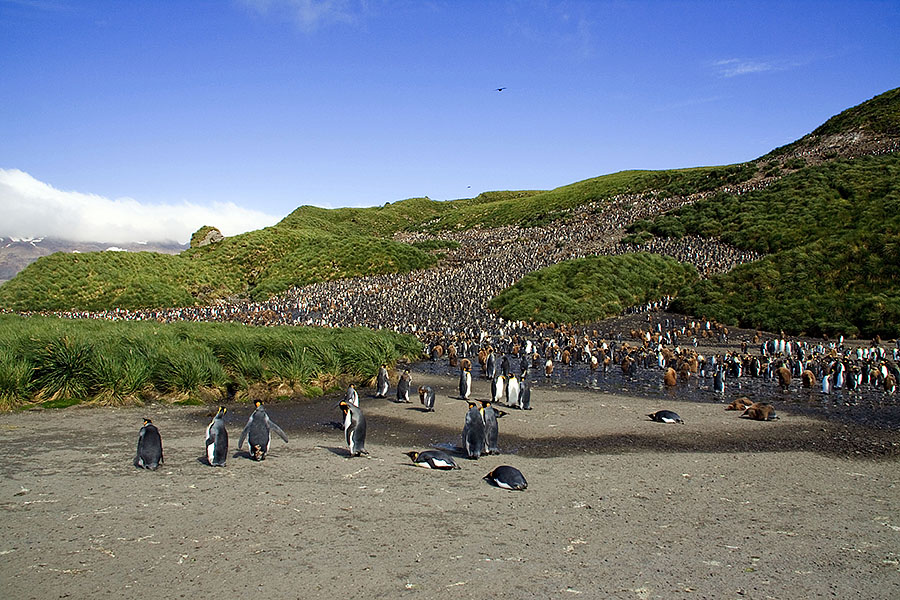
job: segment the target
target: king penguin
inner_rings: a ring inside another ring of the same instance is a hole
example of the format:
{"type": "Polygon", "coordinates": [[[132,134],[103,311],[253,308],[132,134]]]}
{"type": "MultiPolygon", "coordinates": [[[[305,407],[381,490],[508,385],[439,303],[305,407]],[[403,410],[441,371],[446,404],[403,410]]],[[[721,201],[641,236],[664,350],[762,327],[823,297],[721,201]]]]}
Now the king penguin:
{"type": "Polygon", "coordinates": [[[206,429],[206,453],[208,461],[211,466],[222,467],[226,466],[227,453],[228,449],[228,436],[224,421],[224,417],[227,410],[225,406],[220,406],[216,415],[206,429]]]}
{"type": "Polygon", "coordinates": [[[469,400],[472,390],[472,384],[471,369],[469,365],[465,365],[460,369],[459,388],[459,393],[461,398],[465,400],[469,400]]]}
{"type": "Polygon", "coordinates": [[[522,375],[519,392],[518,406],[523,410],[531,410],[531,389],[527,379],[527,369],[522,375]]]}
{"type": "Polygon", "coordinates": [[[507,406],[521,409],[520,400],[520,386],[518,380],[514,374],[510,373],[508,379],[506,395],[506,402],[507,406]]]}
{"type": "Polygon", "coordinates": [[[402,374],[398,383],[397,392],[397,403],[410,403],[409,395],[409,391],[411,378],[409,370],[407,369],[402,374]]]}
{"type": "Polygon", "coordinates": [[[160,464],[164,462],[161,437],[157,428],[152,424],[151,420],[145,418],[139,436],[136,455],[134,459],[134,466],[152,470],[156,470],[160,464]]]}
{"type": "Polygon", "coordinates": [[[486,359],[486,365],[485,376],[488,378],[494,378],[496,374],[496,357],[492,349],[491,349],[486,359]]]}
{"type": "Polygon", "coordinates": [[[349,452],[351,457],[359,456],[368,453],[365,449],[366,423],[365,417],[361,409],[345,401],[340,401],[340,407],[344,414],[344,426],[345,440],[348,446],[349,452]]]}
{"type": "Polygon", "coordinates": [[[420,401],[428,412],[433,412],[435,403],[435,393],[433,388],[428,385],[418,387],[420,401]]]}
{"type": "Polygon", "coordinates": [[[449,454],[439,450],[428,450],[420,453],[413,451],[407,452],[406,455],[410,457],[415,465],[425,468],[442,470],[461,469],[449,454]]]}
{"type": "Polygon", "coordinates": [[[480,409],[484,426],[484,453],[489,455],[492,454],[500,454],[498,443],[499,434],[498,419],[505,415],[505,412],[495,409],[489,401],[482,401],[482,408],[480,409]]]}
{"type": "Polygon", "coordinates": [[[650,419],[656,422],[667,423],[679,423],[684,424],[684,422],[677,413],[669,410],[661,410],[654,413],[647,415],[650,419]]]}
{"type": "Polygon", "coordinates": [[[348,387],[345,396],[344,400],[351,404],[358,407],[359,405],[359,396],[354,384],[351,383],[348,387]]]}
{"type": "Polygon", "coordinates": [[[823,376],[821,384],[821,392],[826,395],[831,394],[832,390],[832,374],[827,374],[823,376]]]}
{"type": "Polygon", "coordinates": [[[386,365],[382,364],[377,375],[376,386],[376,398],[386,398],[387,396],[389,385],[389,377],[386,365]]]}
{"type": "Polygon", "coordinates": [[[506,392],[505,387],[506,378],[502,374],[498,374],[492,381],[491,391],[492,389],[492,400],[496,403],[502,402],[506,392]]]}
{"type": "Polygon", "coordinates": [[[241,434],[238,445],[238,450],[242,447],[244,440],[248,438],[249,451],[253,459],[259,461],[264,460],[269,448],[271,439],[270,430],[274,430],[287,444],[288,440],[283,430],[268,417],[267,413],[260,400],[255,400],[256,409],[250,416],[241,434]]]}
{"type": "Polygon", "coordinates": [[[485,441],[485,426],[482,412],[476,403],[470,401],[468,404],[469,408],[466,414],[465,422],[462,434],[462,441],[467,457],[471,459],[478,459],[484,451],[485,441]]]}
{"type": "Polygon", "coordinates": [[[504,465],[497,467],[482,478],[495,486],[509,490],[525,490],[527,487],[527,482],[521,472],[513,467],[504,465]]]}
{"type": "Polygon", "coordinates": [[[719,367],[716,371],[714,377],[713,384],[713,388],[715,393],[724,395],[725,389],[725,373],[723,368],[719,367]]]}

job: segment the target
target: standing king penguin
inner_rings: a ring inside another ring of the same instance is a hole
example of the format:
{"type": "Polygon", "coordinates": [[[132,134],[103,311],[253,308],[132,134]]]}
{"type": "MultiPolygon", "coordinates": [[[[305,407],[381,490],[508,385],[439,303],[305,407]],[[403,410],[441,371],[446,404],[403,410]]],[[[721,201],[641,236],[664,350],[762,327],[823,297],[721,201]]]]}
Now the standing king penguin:
{"type": "Polygon", "coordinates": [[[476,403],[471,401],[467,403],[469,407],[465,420],[465,423],[462,434],[462,442],[468,458],[473,459],[478,459],[484,451],[485,443],[485,429],[484,418],[481,410],[476,403]]]}
{"type": "Polygon", "coordinates": [[[161,438],[157,428],[152,423],[150,419],[144,419],[142,427],[140,431],[137,447],[137,452],[133,462],[136,467],[154,470],[158,468],[159,464],[163,463],[163,452],[161,438]]]}
{"type": "Polygon", "coordinates": [[[288,439],[283,430],[268,417],[267,413],[260,400],[255,400],[256,409],[250,416],[246,425],[242,431],[238,445],[238,450],[242,447],[244,440],[248,438],[249,451],[253,459],[259,461],[263,460],[268,452],[271,439],[270,430],[274,430],[287,444],[288,439]]]}
{"type": "Polygon", "coordinates": [[[226,407],[220,406],[216,415],[206,429],[206,453],[208,461],[211,466],[222,467],[226,466],[226,462],[228,449],[228,436],[224,422],[224,416],[227,411],[226,407]]]}
{"type": "Polygon", "coordinates": [[[407,368],[401,376],[398,383],[397,392],[397,403],[410,403],[409,394],[410,384],[411,378],[409,370],[407,368]]]}
{"type": "Polygon", "coordinates": [[[427,412],[434,412],[435,396],[434,389],[428,385],[418,387],[418,390],[421,402],[424,406],[427,412]]]}
{"type": "Polygon", "coordinates": [[[480,410],[484,427],[484,453],[489,455],[494,454],[500,454],[498,443],[499,434],[498,419],[506,414],[505,412],[495,409],[489,401],[481,401],[482,407],[480,410]]]}
{"type": "Polygon", "coordinates": [[[459,388],[459,393],[461,398],[465,400],[469,400],[472,390],[472,385],[471,368],[469,365],[465,365],[460,369],[459,388]]]}
{"type": "Polygon", "coordinates": [[[509,373],[506,394],[506,404],[507,406],[521,409],[521,405],[519,404],[520,388],[519,382],[514,374],[509,373]]]}
{"type": "Polygon", "coordinates": [[[359,396],[354,384],[351,383],[348,387],[345,396],[344,400],[358,407],[359,405],[359,396]]]}
{"type": "Polygon", "coordinates": [[[356,406],[345,401],[340,401],[340,407],[344,414],[344,427],[345,439],[351,457],[359,456],[368,453],[365,449],[366,425],[365,417],[361,409],[356,406]]]}
{"type": "Polygon", "coordinates": [[[386,398],[388,393],[389,383],[389,376],[385,364],[382,364],[377,375],[376,386],[376,398],[386,398]]]}

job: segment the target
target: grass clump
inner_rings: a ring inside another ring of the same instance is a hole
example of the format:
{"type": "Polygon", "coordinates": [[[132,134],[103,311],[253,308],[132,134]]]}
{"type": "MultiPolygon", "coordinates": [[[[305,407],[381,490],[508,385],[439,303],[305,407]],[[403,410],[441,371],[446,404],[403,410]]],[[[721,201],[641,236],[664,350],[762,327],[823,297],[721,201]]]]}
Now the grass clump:
{"type": "Polygon", "coordinates": [[[33,403],[56,407],[86,401],[108,404],[138,403],[145,398],[166,398],[182,401],[223,397],[237,390],[266,390],[284,386],[318,387],[324,381],[333,384],[343,378],[368,382],[382,363],[392,364],[401,358],[417,358],[422,350],[417,339],[388,331],[374,331],[362,328],[329,330],[292,327],[251,327],[237,324],[124,322],[70,320],[37,316],[25,317],[0,313],[0,408],[9,409],[33,403]]]}

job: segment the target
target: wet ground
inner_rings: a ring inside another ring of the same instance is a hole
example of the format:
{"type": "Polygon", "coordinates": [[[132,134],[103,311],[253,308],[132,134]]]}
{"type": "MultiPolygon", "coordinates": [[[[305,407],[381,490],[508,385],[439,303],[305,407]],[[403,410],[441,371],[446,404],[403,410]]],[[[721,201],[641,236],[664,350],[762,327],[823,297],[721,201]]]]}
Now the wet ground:
{"type": "MultiPolygon", "coordinates": [[[[782,393],[774,383],[752,379],[726,393],[724,401],[709,389],[711,381],[669,389],[657,383],[659,371],[649,369],[630,379],[614,373],[593,377],[586,367],[570,366],[557,369],[549,380],[542,378],[532,383],[533,411],[506,409],[509,416],[500,421],[502,453],[539,458],[567,456],[578,454],[614,454],[664,450],[669,452],[732,453],[808,451],[836,456],[884,458],[900,457],[900,407],[894,404],[875,405],[878,393],[856,399],[843,392],[820,400],[818,391],[792,390],[782,393]],[[741,395],[774,403],[781,418],[769,423],[747,422],[750,426],[739,431],[716,429],[697,436],[697,429],[651,423],[645,416],[648,411],[664,408],[673,409],[684,417],[694,412],[706,419],[712,415],[741,420],[738,412],[724,412],[726,403],[741,395]],[[599,419],[597,406],[616,406],[625,403],[632,407],[633,420],[642,424],[615,430],[600,425],[558,435],[519,435],[508,425],[511,418],[538,423],[550,414],[563,412],[575,418],[590,411],[593,419],[599,419]],[[590,403],[590,410],[581,410],[590,403]]],[[[361,405],[368,419],[368,443],[394,446],[401,450],[439,448],[463,457],[459,447],[466,406],[456,395],[455,378],[444,361],[411,364],[413,387],[427,383],[437,389],[437,413],[426,413],[416,397],[412,404],[399,404],[389,399],[375,399],[373,389],[360,389],[361,405]]],[[[299,399],[267,405],[270,416],[290,435],[318,434],[334,440],[333,452],[344,453],[341,413],[337,405],[344,394],[337,393],[314,399],[299,399]]],[[[229,413],[231,434],[236,442],[240,429],[252,410],[248,405],[234,405],[229,413]]],[[[474,398],[481,398],[490,385],[486,379],[476,380],[474,398]]],[[[198,429],[206,425],[213,412],[184,417],[195,420],[198,429]]]]}
{"type": "MultiPolygon", "coordinates": [[[[652,368],[638,368],[636,375],[632,377],[625,376],[619,367],[612,367],[608,373],[592,372],[587,365],[558,365],[549,379],[540,374],[531,380],[532,389],[579,389],[608,394],[624,394],[677,402],[706,402],[726,405],[737,398],[746,397],[755,402],[768,402],[795,412],[869,427],[900,430],[900,397],[869,387],[857,392],[836,389],[831,395],[822,394],[819,389],[802,389],[798,380],[794,381],[787,391],[782,391],[776,382],[762,377],[755,378],[745,377],[727,382],[725,394],[716,394],[712,387],[712,378],[696,378],[671,388],[662,384],[663,370],[652,368]]],[[[425,373],[455,377],[459,374],[445,361],[424,361],[415,365],[415,369],[425,373]]],[[[478,364],[473,366],[473,375],[478,376],[478,364]]]]}

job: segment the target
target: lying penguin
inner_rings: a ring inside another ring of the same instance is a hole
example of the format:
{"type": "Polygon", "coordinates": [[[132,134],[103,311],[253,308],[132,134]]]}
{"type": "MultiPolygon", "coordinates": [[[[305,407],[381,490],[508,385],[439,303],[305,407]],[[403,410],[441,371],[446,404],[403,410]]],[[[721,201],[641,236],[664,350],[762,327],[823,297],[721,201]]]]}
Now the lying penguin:
{"type": "Polygon", "coordinates": [[[415,465],[425,468],[432,469],[445,470],[460,469],[451,456],[445,452],[438,450],[427,450],[423,452],[410,451],[406,453],[412,460],[415,465]]]}
{"type": "Polygon", "coordinates": [[[741,416],[743,418],[747,418],[760,421],[769,421],[778,419],[774,406],[768,403],[757,402],[747,408],[741,416]]]}
{"type": "Polygon", "coordinates": [[[528,484],[523,475],[519,470],[513,467],[504,465],[497,467],[482,478],[495,486],[509,490],[525,490],[528,484]]]}
{"type": "Polygon", "coordinates": [[[669,410],[661,410],[647,415],[652,421],[664,423],[679,423],[684,424],[684,422],[678,414],[669,410]]]}

